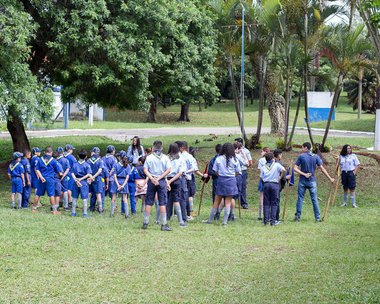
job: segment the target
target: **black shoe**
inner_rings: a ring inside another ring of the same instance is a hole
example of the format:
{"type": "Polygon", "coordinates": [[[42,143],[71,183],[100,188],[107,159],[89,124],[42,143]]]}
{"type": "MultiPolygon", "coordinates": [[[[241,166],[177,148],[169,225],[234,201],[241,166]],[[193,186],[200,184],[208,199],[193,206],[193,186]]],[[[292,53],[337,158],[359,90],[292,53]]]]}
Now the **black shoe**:
{"type": "Polygon", "coordinates": [[[65,206],[64,211],[71,211],[73,209],[66,207],[65,206]]]}
{"type": "Polygon", "coordinates": [[[295,216],[294,221],[295,222],[300,222],[300,218],[297,216],[295,216]]]}
{"type": "Polygon", "coordinates": [[[243,210],[244,209],[248,209],[248,205],[242,205],[243,210]]]}
{"type": "Polygon", "coordinates": [[[264,219],[262,217],[258,217],[257,219],[258,221],[262,221],[264,219]]]}
{"type": "Polygon", "coordinates": [[[125,219],[129,219],[129,215],[125,215],[125,219]]]}
{"type": "Polygon", "coordinates": [[[228,221],[233,221],[231,222],[235,221],[235,219],[234,214],[230,214],[228,218],[228,221]]]}
{"type": "Polygon", "coordinates": [[[316,219],[316,222],[322,222],[322,220],[320,219],[316,219]]]}
{"type": "Polygon", "coordinates": [[[144,223],[142,227],[143,230],[146,230],[148,228],[148,224],[146,224],[144,223]]]}
{"type": "Polygon", "coordinates": [[[274,221],[276,222],[269,224],[272,226],[276,226],[280,224],[279,221],[274,221]]]}
{"type": "Polygon", "coordinates": [[[59,207],[62,208],[63,206],[63,202],[59,202],[59,207]]]}
{"type": "Polygon", "coordinates": [[[214,220],[219,220],[220,218],[220,213],[221,212],[217,211],[214,216],[214,220]]]}
{"type": "Polygon", "coordinates": [[[171,231],[174,229],[170,228],[166,223],[165,225],[161,225],[161,231],[171,231]]]}
{"type": "Polygon", "coordinates": [[[264,223],[264,226],[268,226],[269,223],[264,223]]]}

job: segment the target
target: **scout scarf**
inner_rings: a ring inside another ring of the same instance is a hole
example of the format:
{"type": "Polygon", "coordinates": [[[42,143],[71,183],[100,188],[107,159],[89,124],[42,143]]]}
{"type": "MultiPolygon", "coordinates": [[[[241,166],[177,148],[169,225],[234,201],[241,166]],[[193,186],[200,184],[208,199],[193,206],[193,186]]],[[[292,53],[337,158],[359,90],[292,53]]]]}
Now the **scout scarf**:
{"type": "Polygon", "coordinates": [[[274,162],[270,161],[272,162],[267,162],[265,165],[265,166],[269,171],[273,169],[275,162],[274,162]]]}
{"type": "Polygon", "coordinates": [[[93,156],[89,159],[90,161],[93,165],[100,159],[100,157],[94,156],[93,156]]]}
{"type": "Polygon", "coordinates": [[[10,164],[10,170],[12,171],[18,166],[20,162],[16,162],[12,167],[12,164],[10,164]]]}
{"type": "Polygon", "coordinates": [[[85,164],[85,160],[78,160],[78,162],[81,166],[84,162],[85,164]]]}
{"type": "Polygon", "coordinates": [[[162,154],[161,150],[156,150],[153,152],[151,153],[157,157],[157,158],[161,159],[162,158],[162,154]]]}
{"type": "Polygon", "coordinates": [[[46,156],[46,155],[42,157],[41,158],[45,166],[47,167],[49,164],[53,159],[52,155],[51,157],[47,159],[46,156]]]}

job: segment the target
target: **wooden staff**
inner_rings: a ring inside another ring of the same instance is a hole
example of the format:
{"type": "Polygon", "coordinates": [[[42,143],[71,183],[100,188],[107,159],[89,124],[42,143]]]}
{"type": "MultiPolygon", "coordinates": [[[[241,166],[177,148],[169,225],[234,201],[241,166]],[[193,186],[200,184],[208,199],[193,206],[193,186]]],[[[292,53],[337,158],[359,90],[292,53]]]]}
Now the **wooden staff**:
{"type": "Polygon", "coordinates": [[[202,201],[204,188],[206,183],[204,181],[203,184],[201,192],[200,201],[198,211],[198,216],[200,216],[200,212],[202,201]]]}
{"type": "MultiPolygon", "coordinates": [[[[288,194],[290,186],[290,181],[289,179],[287,187],[285,200],[284,205],[282,218],[281,220],[283,221],[285,216],[286,204],[287,204],[288,194]]],[[[289,169],[289,173],[292,175],[293,162],[291,160],[291,163],[289,169]]]]}
{"type": "MultiPolygon", "coordinates": [[[[340,168],[339,161],[338,161],[336,171],[335,177],[337,180],[335,191],[332,203],[331,204],[332,207],[334,207],[336,198],[339,185],[339,179],[341,175],[340,172],[340,168]]],[[[338,157],[338,160],[340,159],[339,155],[338,157]]]]}
{"type": "MultiPolygon", "coordinates": [[[[331,197],[334,185],[334,183],[331,183],[330,186],[329,196],[328,199],[325,210],[324,215],[322,219],[323,223],[326,220],[328,208],[329,208],[331,197]]],[[[339,158],[338,156],[336,169],[339,164],[339,158]]],[[[336,172],[335,170],[334,176],[335,178],[336,172]]]]}
{"type": "MultiPolygon", "coordinates": [[[[200,214],[201,205],[202,201],[204,188],[206,183],[208,183],[210,179],[210,176],[209,176],[206,178],[202,177],[201,179],[203,183],[201,193],[200,201],[198,211],[198,217],[200,214]]],[[[208,173],[209,165],[209,161],[206,165],[206,167],[203,173],[204,174],[208,173]]]]}

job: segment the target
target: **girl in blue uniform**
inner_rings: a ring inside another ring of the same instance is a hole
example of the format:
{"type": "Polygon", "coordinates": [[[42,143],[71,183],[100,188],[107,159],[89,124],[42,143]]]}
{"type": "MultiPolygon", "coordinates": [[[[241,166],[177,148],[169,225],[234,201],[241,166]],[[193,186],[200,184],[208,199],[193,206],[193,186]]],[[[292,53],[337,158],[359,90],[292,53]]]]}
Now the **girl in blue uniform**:
{"type": "Polygon", "coordinates": [[[180,199],[182,180],[182,176],[186,169],[186,163],[182,156],[180,156],[179,152],[179,148],[176,143],[172,143],[169,147],[168,154],[169,159],[171,163],[171,170],[167,177],[168,202],[167,205],[167,216],[170,220],[174,204],[174,209],[181,227],[186,227],[187,225],[183,220],[180,205],[180,199]]]}
{"type": "Polygon", "coordinates": [[[138,167],[137,165],[136,169],[138,172],[140,178],[135,180],[136,190],[135,194],[136,204],[139,198],[143,199],[142,200],[142,205],[141,212],[144,212],[145,208],[145,200],[147,189],[147,185],[148,179],[144,172],[144,170],[145,156],[139,158],[138,167]]]}
{"type": "Polygon", "coordinates": [[[15,152],[14,154],[13,152],[13,159],[14,159],[11,163],[8,168],[8,176],[11,181],[12,192],[11,197],[12,209],[17,209],[15,202],[15,195],[17,195],[18,208],[21,209],[22,207],[22,199],[23,187],[25,186],[24,173],[24,168],[22,164],[20,162],[23,155],[23,154],[19,152],[15,152]]]}
{"type": "Polygon", "coordinates": [[[127,219],[129,218],[128,213],[128,205],[127,194],[129,193],[128,188],[128,178],[131,173],[130,168],[128,164],[128,159],[127,155],[125,151],[120,151],[119,156],[121,160],[116,164],[110,173],[110,175],[113,175],[114,179],[113,187],[112,191],[113,195],[111,203],[111,212],[110,216],[113,217],[116,204],[117,195],[118,193],[122,194],[123,203],[125,212],[125,218],[127,219]]]}
{"type": "Polygon", "coordinates": [[[341,178],[342,183],[344,191],[344,203],[341,205],[342,207],[347,205],[348,195],[348,190],[350,190],[350,196],[353,208],[357,208],[355,200],[356,176],[358,168],[360,163],[356,155],[352,153],[352,149],[350,145],[344,145],[342,149],[340,154],[341,178]]]}
{"type": "Polygon", "coordinates": [[[208,223],[212,222],[223,197],[225,202],[225,207],[223,225],[227,225],[227,222],[230,212],[232,197],[238,193],[236,177],[239,173],[241,169],[239,162],[235,156],[235,149],[231,143],[225,143],[222,148],[221,156],[217,157],[214,164],[213,169],[215,173],[218,177],[218,182],[216,191],[216,195],[213,207],[211,211],[209,219],[202,222],[208,223]]]}
{"type": "Polygon", "coordinates": [[[129,146],[127,152],[127,156],[133,158],[132,164],[135,166],[137,166],[139,158],[145,155],[143,146],[140,144],[140,140],[138,136],[134,136],[132,140],[133,141],[132,145],[129,146]]]}

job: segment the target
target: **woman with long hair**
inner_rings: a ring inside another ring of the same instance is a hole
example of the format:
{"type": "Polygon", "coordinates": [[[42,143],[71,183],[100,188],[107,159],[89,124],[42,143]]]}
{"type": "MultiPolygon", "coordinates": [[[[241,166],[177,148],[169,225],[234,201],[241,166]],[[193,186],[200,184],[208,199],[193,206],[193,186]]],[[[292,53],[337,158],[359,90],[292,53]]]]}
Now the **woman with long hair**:
{"type": "Polygon", "coordinates": [[[221,155],[217,157],[214,164],[213,169],[215,173],[218,177],[215,200],[210,215],[209,219],[202,222],[208,223],[212,222],[220,204],[223,198],[225,202],[225,207],[224,214],[223,225],[227,225],[227,221],[230,213],[231,208],[231,204],[233,196],[238,194],[238,191],[236,177],[241,170],[241,168],[238,160],[236,159],[234,146],[230,143],[225,143],[222,148],[221,155]]]}
{"type": "Polygon", "coordinates": [[[144,149],[142,145],[140,144],[140,140],[138,136],[134,136],[132,140],[132,145],[131,145],[128,147],[127,156],[133,158],[133,160],[132,164],[137,167],[139,158],[145,155],[144,149]]]}
{"type": "Polygon", "coordinates": [[[350,190],[350,196],[353,208],[357,208],[355,195],[356,181],[356,176],[358,168],[360,163],[356,155],[352,153],[352,147],[349,145],[344,145],[341,151],[340,156],[341,178],[342,183],[344,191],[344,201],[342,207],[347,205],[348,195],[348,190],[350,190]]]}

